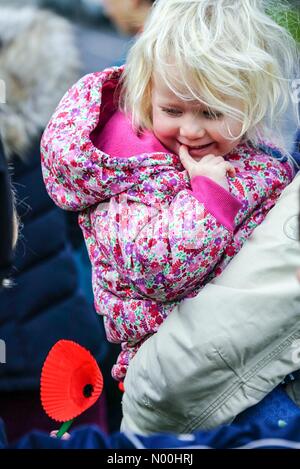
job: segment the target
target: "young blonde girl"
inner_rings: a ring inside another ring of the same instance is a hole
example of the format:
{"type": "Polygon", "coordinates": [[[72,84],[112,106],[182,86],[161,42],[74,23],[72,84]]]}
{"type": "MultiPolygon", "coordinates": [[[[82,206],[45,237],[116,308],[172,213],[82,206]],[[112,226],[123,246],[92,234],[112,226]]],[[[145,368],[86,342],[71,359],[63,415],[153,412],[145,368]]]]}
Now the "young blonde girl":
{"type": "Polygon", "coordinates": [[[58,205],[66,209],[80,211],[79,222],[84,235],[93,269],[93,285],[96,309],[104,318],[108,340],[121,343],[122,351],[112,373],[117,380],[123,380],[130,360],[144,340],[156,331],[179,300],[197,294],[203,285],[219,274],[238,251],[256,226],[260,224],[294,174],[293,164],[288,154],[270,143],[274,130],[289,102],[289,79],[293,78],[293,65],[296,55],[295,44],[289,34],[271,19],[262,0],[161,0],[156,2],[144,30],[132,48],[125,67],[109,69],[83,77],[63,98],[45,132],[42,141],[42,163],[45,182],[50,195],[58,205]]]}

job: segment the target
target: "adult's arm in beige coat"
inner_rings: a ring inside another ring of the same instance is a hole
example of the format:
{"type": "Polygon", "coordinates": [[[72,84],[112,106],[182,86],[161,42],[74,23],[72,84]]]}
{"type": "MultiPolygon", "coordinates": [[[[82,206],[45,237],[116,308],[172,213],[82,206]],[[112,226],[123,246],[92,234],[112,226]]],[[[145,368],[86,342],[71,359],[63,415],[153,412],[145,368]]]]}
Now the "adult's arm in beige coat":
{"type": "Polygon", "coordinates": [[[144,343],[130,364],[124,385],[122,430],[143,434],[162,432],[186,433],[200,429],[209,429],[232,421],[237,414],[260,401],[288,374],[300,368],[299,352],[300,326],[300,287],[296,278],[296,271],[300,264],[300,250],[297,227],[298,223],[300,175],[284,190],[280,198],[263,223],[255,229],[251,237],[221,275],[206,287],[194,299],[186,299],[170,314],[157,333],[144,343]]]}

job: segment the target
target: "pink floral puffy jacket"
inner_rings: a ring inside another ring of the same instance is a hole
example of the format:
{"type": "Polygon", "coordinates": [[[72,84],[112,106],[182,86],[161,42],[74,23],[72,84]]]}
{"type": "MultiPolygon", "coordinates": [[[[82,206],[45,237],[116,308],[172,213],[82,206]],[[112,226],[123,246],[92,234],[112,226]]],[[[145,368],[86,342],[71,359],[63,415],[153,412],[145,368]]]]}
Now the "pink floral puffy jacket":
{"type": "MultiPolygon", "coordinates": [[[[41,146],[43,175],[48,192],[55,203],[63,209],[79,211],[79,223],[83,232],[92,266],[95,306],[98,313],[103,315],[108,340],[122,344],[122,350],[111,374],[118,380],[124,379],[129,362],[145,339],[155,332],[180,299],[197,294],[202,286],[219,274],[238,251],[257,225],[261,223],[287,184],[293,179],[293,169],[288,159],[282,156],[276,160],[279,151],[265,144],[257,148],[242,143],[225,158],[236,168],[236,177],[229,179],[230,196],[239,202],[232,228],[227,226],[211,209],[204,193],[197,196],[196,191],[177,155],[166,153],[146,153],[124,158],[112,157],[94,146],[91,136],[94,130],[105,124],[116,108],[118,96],[118,84],[122,68],[114,67],[84,77],[69,90],[59,104],[43,135],[41,146]]],[[[220,187],[219,198],[222,206],[222,190],[225,199],[228,192],[220,187]]],[[[205,178],[200,178],[197,184],[205,188],[205,178]]]]}

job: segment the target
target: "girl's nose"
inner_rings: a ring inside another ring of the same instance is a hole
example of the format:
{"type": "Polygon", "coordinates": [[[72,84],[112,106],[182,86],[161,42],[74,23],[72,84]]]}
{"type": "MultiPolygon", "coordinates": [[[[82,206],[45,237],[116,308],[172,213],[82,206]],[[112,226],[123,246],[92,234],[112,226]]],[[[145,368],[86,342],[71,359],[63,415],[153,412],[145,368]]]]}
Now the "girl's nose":
{"type": "Polygon", "coordinates": [[[195,140],[201,138],[205,135],[205,130],[199,119],[198,119],[194,117],[193,118],[187,119],[183,122],[180,128],[180,135],[185,138],[189,140],[195,140]]]}

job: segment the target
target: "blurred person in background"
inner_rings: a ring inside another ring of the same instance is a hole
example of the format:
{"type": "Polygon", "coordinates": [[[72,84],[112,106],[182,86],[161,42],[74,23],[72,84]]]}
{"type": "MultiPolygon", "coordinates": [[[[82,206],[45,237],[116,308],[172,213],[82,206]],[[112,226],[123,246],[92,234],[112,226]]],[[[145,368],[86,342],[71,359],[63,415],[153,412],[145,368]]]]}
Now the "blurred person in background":
{"type": "Polygon", "coordinates": [[[104,11],[118,30],[123,33],[129,35],[133,35],[137,33],[141,30],[155,0],[102,0],[104,11]]]}
{"type": "MultiPolygon", "coordinates": [[[[76,341],[90,350],[103,370],[107,349],[101,322],[79,288],[78,274],[71,247],[67,237],[65,214],[53,204],[46,192],[41,173],[39,143],[41,134],[45,125],[65,91],[79,76],[79,64],[70,27],[66,21],[50,13],[30,8],[18,9],[0,8],[0,77],[6,85],[6,102],[0,105],[0,129],[4,155],[11,170],[17,210],[21,228],[13,264],[13,288],[2,288],[0,292],[0,337],[6,344],[6,363],[0,365],[0,416],[5,420],[9,440],[14,440],[31,428],[53,430],[53,423],[45,414],[40,404],[39,389],[40,375],[43,363],[50,348],[62,338],[76,341]]],[[[96,423],[106,432],[106,414],[104,397],[78,420],[77,424],[85,422],[96,423]]],[[[5,267],[11,262],[8,246],[12,237],[11,224],[2,251],[7,252],[5,267]]],[[[12,201],[8,199],[6,214],[7,221],[12,213],[12,201]]],[[[2,178],[7,182],[8,174],[1,170],[2,178]]],[[[3,157],[1,168],[5,167],[3,157]]]]}

